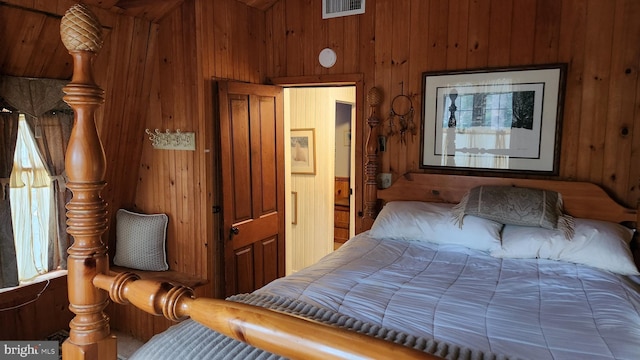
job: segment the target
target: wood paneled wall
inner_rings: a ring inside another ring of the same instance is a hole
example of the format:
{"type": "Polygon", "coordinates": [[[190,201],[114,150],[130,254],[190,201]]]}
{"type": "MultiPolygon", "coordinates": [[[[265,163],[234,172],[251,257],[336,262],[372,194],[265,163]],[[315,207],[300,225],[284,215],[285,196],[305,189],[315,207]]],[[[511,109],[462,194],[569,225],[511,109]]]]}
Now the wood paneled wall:
{"type": "MultiPolygon", "coordinates": [[[[264,71],[260,54],[264,52],[264,13],[233,0],[211,1],[185,1],[185,2],[160,22],[155,61],[152,66],[150,109],[145,127],[150,129],[192,131],[196,133],[196,151],[154,150],[148,140],[144,140],[135,200],[136,207],[146,212],[161,212],[169,214],[168,255],[171,269],[216,281],[218,263],[216,255],[218,236],[214,236],[217,217],[213,215],[212,206],[220,205],[217,190],[218,155],[217,128],[213,122],[214,79],[228,79],[256,83],[264,82],[264,71]]],[[[212,291],[220,285],[216,283],[212,291]]]]}
{"type": "MultiPolygon", "coordinates": [[[[96,59],[96,81],[105,91],[106,102],[96,118],[108,161],[107,186],[103,193],[112,217],[119,207],[146,212],[161,212],[169,214],[169,259],[171,268],[210,279],[211,285],[199,291],[219,296],[218,221],[211,208],[218,204],[217,179],[219,172],[213,107],[214,99],[213,82],[216,77],[262,84],[268,78],[362,73],[366,90],[375,85],[386,95],[381,114],[388,114],[390,99],[402,92],[412,97],[415,109],[421,109],[421,74],[426,71],[451,70],[564,62],[569,64],[564,112],[560,178],[591,181],[600,184],[628,206],[635,207],[640,195],[640,156],[640,83],[637,78],[640,65],[640,2],[632,0],[369,0],[364,15],[321,20],[321,0],[280,0],[264,12],[233,0],[186,0],[156,23],[93,7],[105,30],[105,45],[96,59]],[[195,152],[153,150],[143,129],[196,131],[195,152]],[[328,70],[319,65],[316,58],[323,47],[333,47],[339,57],[335,66],[328,70]]],[[[59,40],[58,19],[75,0],[4,0],[0,2],[0,32],[4,43],[0,50],[0,72],[10,75],[70,79],[71,59],[59,40]]],[[[398,176],[409,171],[419,171],[419,137],[402,146],[392,141],[383,158],[382,170],[398,176]]],[[[133,314],[114,324],[137,325],[144,339],[168,325],[133,314]]],[[[112,226],[107,236],[112,248],[115,238],[112,226]]]]}
{"type": "MultiPolygon", "coordinates": [[[[247,6],[234,0],[203,1],[187,0],[159,22],[156,41],[152,43],[153,61],[148,64],[150,91],[149,109],[143,126],[150,129],[192,131],[196,133],[196,151],[154,150],[146,136],[139,140],[142,151],[136,185],[130,184],[135,191],[135,209],[147,213],[165,213],[169,215],[167,238],[167,252],[170,269],[210,280],[207,285],[197,289],[199,296],[222,296],[224,287],[219,229],[221,218],[213,212],[213,206],[221,205],[218,182],[219,174],[219,145],[217,141],[217,126],[214,122],[215,79],[226,79],[263,84],[264,78],[265,21],[264,12],[247,6]]],[[[112,306],[113,325],[144,340],[170,325],[169,321],[148,315],[130,307],[112,306]]]]}
{"type": "MultiPolygon", "coordinates": [[[[136,183],[145,125],[149,105],[152,64],[158,60],[154,47],[157,25],[145,20],[117,14],[95,7],[90,7],[103,26],[104,44],[95,61],[95,77],[98,84],[105,92],[105,103],[96,115],[96,122],[105,150],[108,170],[106,176],[107,185],[102,195],[109,205],[108,209],[114,219],[115,210],[121,207],[132,208],[134,201],[136,183]]],[[[65,79],[70,80],[72,69],[72,59],[61,42],[59,33],[60,19],[66,10],[78,1],[70,0],[35,1],[24,0],[1,1],[0,25],[3,42],[0,52],[1,72],[6,75],[65,79]]]]}
{"type": "MultiPolygon", "coordinates": [[[[526,65],[562,62],[568,63],[567,85],[564,109],[560,171],[559,178],[596,182],[627,206],[636,207],[640,194],[640,168],[636,165],[640,163],[640,84],[638,76],[640,69],[640,21],[640,1],[629,0],[368,0],[364,15],[322,20],[320,12],[321,0],[281,0],[266,12],[268,43],[267,71],[270,76],[291,76],[350,73],[364,73],[365,90],[377,85],[385,94],[381,114],[388,114],[391,99],[401,93],[409,95],[420,116],[423,72],[526,65]],[[326,46],[337,51],[338,61],[332,69],[324,69],[318,64],[317,55],[326,46]]],[[[404,147],[392,140],[382,159],[382,171],[393,173],[394,179],[408,171],[419,171],[420,139],[418,135],[404,147]]]]}
{"type": "MultiPolygon", "coordinates": [[[[213,79],[230,79],[263,84],[265,77],[265,16],[263,11],[252,8],[234,0],[207,1],[201,0],[186,0],[156,23],[91,6],[102,24],[105,34],[104,45],[95,62],[96,83],[105,90],[105,103],[97,115],[96,120],[107,158],[107,186],[101,194],[109,206],[111,227],[105,236],[112,258],[115,250],[115,211],[121,208],[147,213],[166,213],[169,217],[167,251],[171,269],[209,279],[209,285],[198,289],[198,295],[220,296],[220,262],[217,255],[217,218],[212,213],[212,205],[219,205],[216,180],[218,169],[213,110],[213,79]],[[196,131],[196,152],[153,150],[145,132],[145,128],[196,131]]],[[[0,27],[5,43],[0,49],[0,65],[3,73],[10,75],[71,79],[71,58],[60,41],[59,20],[66,10],[74,4],[73,0],[34,1],[30,0],[1,1],[0,27]]],[[[171,325],[169,321],[147,315],[138,310],[113,305],[108,308],[113,328],[129,332],[143,340],[171,325]]]]}
{"type": "MultiPolygon", "coordinates": [[[[149,108],[151,64],[158,61],[154,50],[157,25],[145,20],[117,14],[95,7],[91,7],[103,26],[104,44],[95,61],[95,77],[98,84],[105,92],[105,103],[96,115],[96,123],[104,146],[108,170],[106,176],[107,185],[102,194],[108,205],[112,226],[115,212],[120,207],[133,208],[135,187],[140,162],[145,122],[149,108]]],[[[73,0],[34,1],[30,0],[9,0],[0,2],[0,32],[3,44],[0,48],[0,72],[6,75],[63,79],[70,80],[72,69],[72,59],[61,42],[59,33],[60,19],[66,10],[77,2],[73,0]]],[[[70,312],[59,310],[59,304],[66,301],[66,277],[64,277],[65,285],[48,288],[34,304],[6,314],[14,314],[17,328],[10,328],[20,336],[35,336],[33,332],[23,333],[20,327],[34,327],[30,322],[41,320],[43,314],[52,314],[55,327],[65,327],[70,319],[70,312]]],[[[31,292],[25,287],[10,293],[0,293],[0,298],[5,299],[9,297],[26,299],[31,292]]],[[[105,236],[105,241],[109,240],[113,249],[114,232],[113,227],[105,236]]],[[[66,310],[67,301],[63,306],[66,310]]]]}
{"type": "Polygon", "coordinates": [[[0,293],[0,325],[0,340],[41,340],[59,330],[68,328],[68,324],[73,315],[68,308],[69,303],[67,299],[67,275],[52,278],[48,280],[21,287],[20,291],[10,290],[0,293]]]}

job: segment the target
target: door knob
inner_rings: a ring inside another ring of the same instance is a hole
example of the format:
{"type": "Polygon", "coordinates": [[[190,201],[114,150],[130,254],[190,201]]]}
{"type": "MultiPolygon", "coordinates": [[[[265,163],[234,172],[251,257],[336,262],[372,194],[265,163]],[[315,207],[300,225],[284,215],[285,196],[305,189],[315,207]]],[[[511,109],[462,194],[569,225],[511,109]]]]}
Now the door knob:
{"type": "Polygon", "coordinates": [[[231,232],[233,235],[237,235],[239,232],[239,228],[234,226],[234,227],[231,228],[231,232]]]}

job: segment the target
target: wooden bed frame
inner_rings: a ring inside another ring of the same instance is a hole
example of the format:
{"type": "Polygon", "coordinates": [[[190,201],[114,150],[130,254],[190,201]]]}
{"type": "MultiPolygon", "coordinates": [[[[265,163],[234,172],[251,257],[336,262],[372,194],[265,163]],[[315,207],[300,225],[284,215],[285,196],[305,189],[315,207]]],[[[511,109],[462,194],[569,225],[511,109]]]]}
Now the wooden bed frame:
{"type": "MultiPolygon", "coordinates": [[[[73,198],[67,206],[68,232],[74,236],[75,242],[68,251],[68,292],[71,311],[76,315],[70,323],[70,336],[63,344],[62,353],[64,359],[117,359],[116,340],[110,331],[109,320],[103,311],[110,300],[123,304],[130,303],[146,312],[177,321],[189,317],[225,335],[277,354],[291,358],[316,359],[343,358],[414,358],[437,359],[437,357],[402,346],[294,316],[244,304],[217,299],[195,298],[191,289],[151,280],[140,280],[138,276],[127,272],[111,277],[107,249],[101,238],[107,228],[106,204],[100,194],[105,185],[106,162],[102,145],[95,125],[95,112],[104,101],[103,92],[94,82],[92,63],[101,46],[101,27],[93,14],[83,5],[74,5],[61,21],[61,37],[74,61],[73,79],[64,89],[66,102],[73,108],[75,115],[74,125],[66,154],[66,169],[69,180],[67,186],[73,193],[73,198]]],[[[567,211],[574,216],[600,219],[617,222],[637,222],[638,211],[620,206],[596,185],[576,182],[419,174],[409,174],[398,180],[391,188],[378,192],[376,186],[377,158],[375,142],[378,120],[373,110],[369,119],[370,135],[366,146],[365,183],[365,218],[371,223],[374,217],[377,199],[458,202],[467,189],[480,184],[504,184],[551,189],[562,192],[567,211]]],[[[373,108],[380,100],[369,99],[373,108]]]]}
{"type": "Polygon", "coordinates": [[[378,190],[378,198],[386,202],[390,201],[411,200],[437,202],[458,203],[466,192],[473,187],[481,185],[494,185],[528,187],[556,191],[562,194],[565,212],[575,217],[582,218],[596,219],[619,223],[638,223],[640,219],[637,210],[624,207],[611,198],[602,188],[595,184],[586,182],[513,178],[487,177],[429,174],[421,173],[409,173],[397,180],[390,189],[378,190]]]}

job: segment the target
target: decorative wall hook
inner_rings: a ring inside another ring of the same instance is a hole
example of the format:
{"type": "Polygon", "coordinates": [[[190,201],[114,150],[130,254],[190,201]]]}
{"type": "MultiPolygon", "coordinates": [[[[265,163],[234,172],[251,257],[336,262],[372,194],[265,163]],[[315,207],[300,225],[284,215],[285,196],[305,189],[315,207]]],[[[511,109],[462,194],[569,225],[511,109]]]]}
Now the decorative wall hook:
{"type": "Polygon", "coordinates": [[[156,149],[185,150],[195,150],[195,132],[181,132],[179,128],[173,133],[167,128],[164,133],[157,129],[153,132],[146,128],[145,133],[149,135],[149,139],[152,143],[152,146],[156,149]]]}

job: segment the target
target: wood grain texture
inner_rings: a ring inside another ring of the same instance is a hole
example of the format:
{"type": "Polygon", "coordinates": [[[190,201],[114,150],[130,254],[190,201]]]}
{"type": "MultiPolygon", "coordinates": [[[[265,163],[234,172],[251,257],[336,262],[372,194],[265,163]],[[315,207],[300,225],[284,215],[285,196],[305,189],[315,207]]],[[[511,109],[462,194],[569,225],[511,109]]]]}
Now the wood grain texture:
{"type": "MultiPolygon", "coordinates": [[[[265,50],[264,37],[265,18],[262,12],[231,0],[213,2],[187,1],[161,20],[153,39],[155,52],[150,65],[152,74],[150,81],[149,111],[142,128],[196,131],[196,151],[176,151],[154,150],[144,137],[138,140],[142,148],[134,202],[130,206],[144,213],[166,213],[170,217],[167,239],[167,252],[170,269],[191,276],[208,280],[206,285],[198,287],[197,291],[208,296],[223,297],[224,284],[218,234],[221,219],[211,211],[214,205],[222,205],[219,193],[219,145],[214,139],[219,129],[214,123],[213,79],[233,79],[253,83],[264,83],[264,60],[259,54],[265,50]]],[[[109,308],[119,318],[113,321],[115,328],[129,331],[136,337],[145,340],[170,325],[169,321],[118,305],[109,308]]]]}
{"type": "MultiPolygon", "coordinates": [[[[386,94],[380,113],[388,114],[392,98],[401,92],[398,83],[404,80],[406,92],[415,96],[414,106],[421,112],[422,73],[426,71],[471,69],[484,67],[533,65],[548,63],[569,63],[562,133],[561,161],[559,179],[593,181],[627,206],[634,207],[639,199],[640,171],[631,165],[640,163],[640,137],[632,135],[639,121],[638,95],[640,55],[636,46],[629,46],[640,41],[637,21],[632,20],[640,11],[640,3],[632,0],[599,1],[585,0],[488,0],[476,1],[460,0],[444,2],[436,0],[372,0],[367,2],[366,14],[355,16],[361,25],[358,33],[342,33],[339,38],[330,32],[320,33],[314,30],[313,39],[326,38],[327,44],[349,42],[373,33],[374,42],[362,42],[359,51],[341,55],[358,57],[359,61],[346,59],[345,63],[359,63],[357,71],[364,74],[366,88],[376,85],[386,94]]],[[[313,41],[306,33],[289,34],[298,18],[294,13],[302,10],[282,0],[285,4],[265,11],[269,19],[285,19],[285,24],[269,27],[268,53],[280,53],[280,45],[286,38],[287,48],[295,49],[313,41]]],[[[393,172],[395,179],[410,171],[423,172],[418,167],[420,144],[419,139],[404,148],[391,142],[388,152],[381,154],[381,170],[393,172]]],[[[318,71],[292,65],[316,60],[303,52],[294,54],[288,51],[285,60],[279,60],[280,66],[271,66],[267,71],[274,76],[318,75],[318,71]]],[[[337,17],[331,25],[339,27],[354,19],[337,17]]],[[[322,72],[334,74],[351,69],[332,68],[322,72]]],[[[314,0],[313,7],[319,6],[320,0],[314,0]]],[[[323,23],[317,16],[313,21],[323,23]]],[[[313,29],[323,29],[319,24],[313,29]]]]}
{"type": "MultiPolygon", "coordinates": [[[[95,116],[108,161],[107,185],[103,193],[111,218],[120,206],[144,212],[160,212],[170,214],[168,250],[172,268],[208,279],[210,284],[198,290],[220,295],[221,284],[218,242],[219,222],[211,210],[219,198],[217,179],[220,169],[215,159],[212,80],[218,78],[260,83],[274,77],[337,76],[341,74],[360,74],[364,90],[377,86],[385,93],[380,115],[388,114],[391,99],[402,90],[397,82],[404,81],[405,93],[412,94],[418,119],[421,113],[421,75],[423,71],[468,69],[478,66],[516,66],[555,62],[569,63],[562,135],[560,179],[593,181],[628,207],[636,207],[640,194],[640,154],[640,83],[638,75],[640,68],[639,28],[640,2],[633,0],[482,0],[368,0],[365,14],[323,21],[319,13],[321,0],[278,0],[265,10],[233,0],[176,0],[174,7],[159,6],[157,19],[133,18],[128,12],[114,8],[116,0],[88,0],[105,31],[104,48],[95,60],[96,81],[105,91],[106,102],[95,116]],[[144,128],[196,131],[197,150],[189,153],[153,150],[144,133],[144,128]],[[328,70],[317,65],[317,54],[323,47],[336,47],[340,64],[328,70]],[[482,13],[491,20],[476,19],[482,13]],[[398,59],[405,64],[392,65],[398,59]]],[[[0,49],[0,72],[7,75],[70,79],[71,59],[60,42],[55,23],[75,0],[4,0],[0,2],[0,31],[5,45],[0,49]]],[[[403,148],[392,143],[388,152],[381,154],[383,172],[393,172],[394,180],[418,168],[420,142],[418,138],[403,148]]],[[[369,129],[363,125],[369,110],[363,95],[354,137],[365,139],[369,129]]],[[[119,323],[124,327],[133,322],[148,336],[162,328],[132,315],[119,323]]],[[[115,240],[113,221],[105,239],[112,248],[115,240]]],[[[354,191],[362,193],[362,179],[354,191]]],[[[358,163],[361,180],[364,166],[358,163]]]]}
{"type": "Polygon", "coordinates": [[[112,299],[119,303],[130,303],[151,314],[160,315],[176,320],[181,320],[188,317],[222,334],[284,357],[294,359],[375,359],[379,358],[428,359],[439,359],[439,357],[401,344],[370,336],[343,328],[329,325],[298,316],[251,305],[217,299],[203,298],[194,298],[192,292],[186,288],[149,280],[140,280],[129,274],[122,274],[116,277],[97,275],[93,281],[96,286],[109,292],[112,299]]]}
{"type": "Polygon", "coordinates": [[[575,217],[608,221],[619,223],[637,221],[639,213],[636,209],[625,207],[614,200],[600,187],[592,183],[585,182],[532,179],[468,176],[435,174],[408,174],[401,178],[389,188],[378,191],[378,196],[383,202],[408,200],[453,203],[459,203],[468,190],[477,186],[488,185],[527,187],[555,191],[562,194],[564,209],[568,214],[575,217]]]}
{"type": "Polygon", "coordinates": [[[3,325],[0,329],[0,339],[7,340],[26,340],[43,339],[48,335],[62,329],[68,329],[68,324],[74,314],[68,309],[67,284],[67,278],[65,274],[49,280],[25,286],[17,290],[6,291],[0,294],[0,321],[3,325]],[[42,321],[43,317],[49,321],[42,321]],[[39,292],[43,295],[38,296],[39,292]]]}
{"type": "Polygon", "coordinates": [[[255,7],[261,10],[266,10],[279,1],[277,0],[237,0],[245,4],[252,7],[255,7]]]}
{"type": "Polygon", "coordinates": [[[63,342],[62,351],[64,359],[110,359],[116,356],[116,339],[110,335],[109,318],[103,313],[109,301],[107,293],[93,286],[91,279],[98,274],[108,272],[109,262],[107,247],[102,238],[108,227],[107,205],[101,195],[105,186],[106,160],[103,146],[96,125],[96,112],[104,102],[104,91],[95,83],[94,72],[95,59],[102,46],[102,34],[97,17],[84,4],[77,4],[70,8],[61,20],[60,33],[61,39],[73,59],[74,64],[71,82],[63,88],[63,100],[74,110],[74,122],[65,156],[65,171],[68,177],[67,186],[73,194],[71,199],[66,205],[67,213],[67,232],[75,239],[68,251],[68,290],[69,308],[75,315],[70,324],[69,338],[63,342]],[[80,42],[77,34],[83,34],[80,42]]]}

